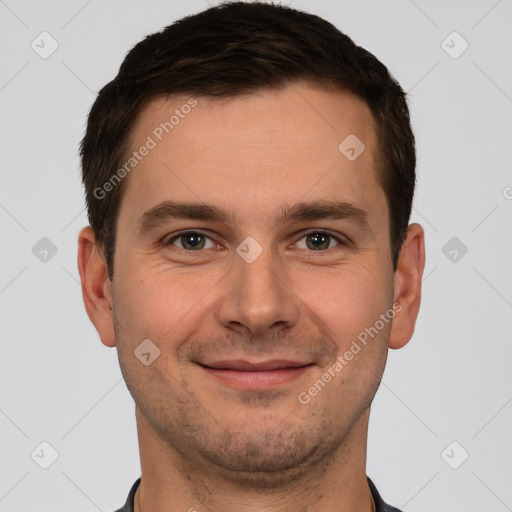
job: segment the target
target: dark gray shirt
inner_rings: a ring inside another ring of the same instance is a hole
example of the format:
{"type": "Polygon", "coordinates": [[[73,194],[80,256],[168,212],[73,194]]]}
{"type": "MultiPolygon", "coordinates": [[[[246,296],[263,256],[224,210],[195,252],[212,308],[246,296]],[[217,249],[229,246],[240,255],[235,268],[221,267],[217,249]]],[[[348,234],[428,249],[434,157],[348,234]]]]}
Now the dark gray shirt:
{"type": "MultiPolygon", "coordinates": [[[[368,484],[370,488],[376,507],[376,512],[402,512],[396,508],[386,504],[382,499],[375,486],[371,480],[367,477],[368,484]]],[[[134,512],[134,499],[135,493],[140,483],[140,477],[134,484],[131,489],[128,496],[127,500],[124,506],[115,512],[134,512]]]]}

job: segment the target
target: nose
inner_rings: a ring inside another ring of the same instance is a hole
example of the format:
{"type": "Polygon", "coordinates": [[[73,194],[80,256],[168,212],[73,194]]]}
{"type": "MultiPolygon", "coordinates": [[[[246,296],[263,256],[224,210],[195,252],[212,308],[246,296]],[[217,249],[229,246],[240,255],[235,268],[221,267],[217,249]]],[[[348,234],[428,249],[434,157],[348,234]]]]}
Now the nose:
{"type": "Polygon", "coordinates": [[[233,268],[222,282],[224,286],[217,310],[219,324],[229,329],[239,333],[246,329],[246,334],[263,335],[270,330],[283,330],[294,326],[298,321],[300,313],[300,300],[294,292],[292,283],[289,282],[284,265],[270,249],[264,249],[262,253],[253,261],[249,263],[237,254],[233,256],[233,268]]]}

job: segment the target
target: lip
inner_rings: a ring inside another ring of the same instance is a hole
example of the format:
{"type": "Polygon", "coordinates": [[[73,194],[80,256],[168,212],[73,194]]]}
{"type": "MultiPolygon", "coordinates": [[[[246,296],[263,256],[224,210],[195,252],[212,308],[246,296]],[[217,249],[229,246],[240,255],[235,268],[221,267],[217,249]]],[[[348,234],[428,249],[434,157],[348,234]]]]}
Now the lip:
{"type": "Polygon", "coordinates": [[[284,360],[274,360],[259,362],[250,362],[243,360],[232,360],[228,361],[218,361],[200,365],[204,371],[221,382],[230,386],[245,390],[254,389],[265,389],[272,388],[289,383],[297,379],[309,370],[315,364],[296,361],[284,360]]]}
{"type": "Polygon", "coordinates": [[[239,359],[237,360],[224,360],[205,363],[201,363],[202,366],[206,366],[215,369],[220,369],[244,371],[268,371],[291,368],[296,368],[304,366],[308,364],[307,362],[294,361],[292,360],[278,359],[256,362],[251,362],[239,359]]]}

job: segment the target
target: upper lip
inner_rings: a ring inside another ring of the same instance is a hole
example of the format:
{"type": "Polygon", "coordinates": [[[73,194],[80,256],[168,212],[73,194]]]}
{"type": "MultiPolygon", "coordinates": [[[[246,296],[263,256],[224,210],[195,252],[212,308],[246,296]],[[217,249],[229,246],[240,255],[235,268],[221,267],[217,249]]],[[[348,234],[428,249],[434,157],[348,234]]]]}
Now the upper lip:
{"type": "Polygon", "coordinates": [[[294,368],[306,366],[313,363],[310,363],[290,360],[277,359],[273,360],[270,360],[258,362],[251,362],[244,360],[225,360],[206,363],[199,363],[203,366],[215,369],[223,369],[243,371],[269,371],[287,368],[294,368]]]}

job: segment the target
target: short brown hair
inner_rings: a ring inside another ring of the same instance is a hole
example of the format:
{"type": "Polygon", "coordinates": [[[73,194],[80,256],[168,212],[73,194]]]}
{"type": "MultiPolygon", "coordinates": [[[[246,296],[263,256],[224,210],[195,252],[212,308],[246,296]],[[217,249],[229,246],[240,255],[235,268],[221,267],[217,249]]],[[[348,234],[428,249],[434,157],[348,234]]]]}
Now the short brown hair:
{"type": "Polygon", "coordinates": [[[81,143],[80,152],[89,221],[104,252],[110,277],[112,280],[117,216],[126,179],[121,181],[109,193],[99,198],[97,191],[117,173],[129,149],[130,135],[138,115],[151,100],[173,94],[186,94],[211,97],[231,97],[267,88],[279,88],[299,79],[308,80],[326,87],[351,92],[367,103],[375,119],[380,159],[378,173],[380,184],[385,193],[390,215],[390,242],[393,267],[395,271],[400,250],[405,238],[411,211],[415,185],[415,142],[404,91],[382,63],[373,55],[359,46],[330,23],[317,16],[284,6],[265,3],[232,2],[219,5],[179,20],[159,32],[146,37],[128,53],[115,78],[101,89],[90,111],[85,135],[81,143]]]}

